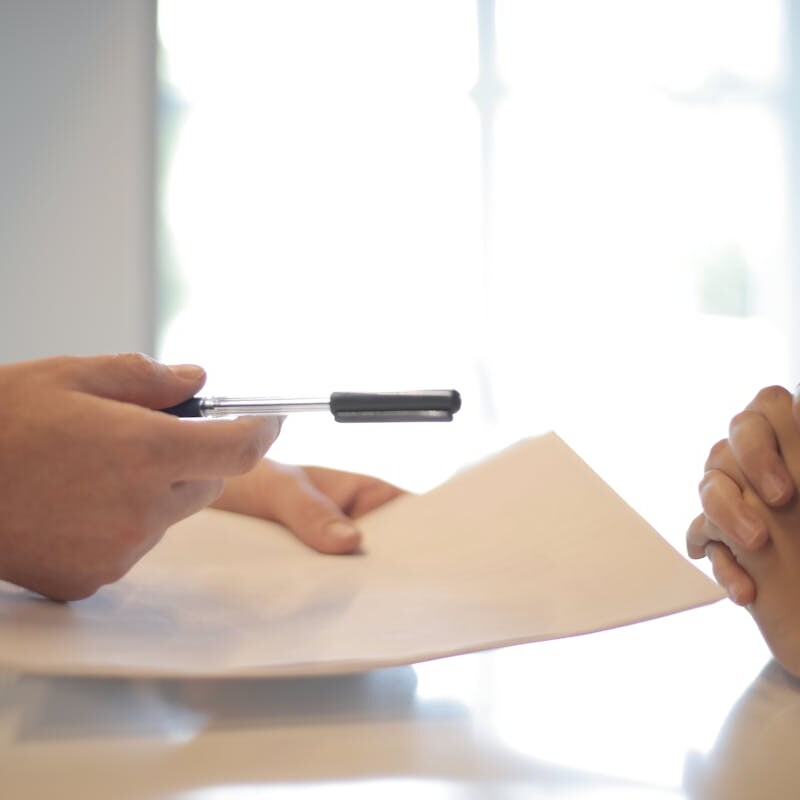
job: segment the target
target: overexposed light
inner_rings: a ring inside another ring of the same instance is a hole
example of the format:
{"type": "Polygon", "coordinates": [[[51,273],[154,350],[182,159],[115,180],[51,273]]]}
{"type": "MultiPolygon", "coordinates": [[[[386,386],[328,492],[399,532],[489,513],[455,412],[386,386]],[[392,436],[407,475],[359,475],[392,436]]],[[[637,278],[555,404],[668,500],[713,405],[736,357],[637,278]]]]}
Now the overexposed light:
{"type": "Polygon", "coordinates": [[[343,427],[326,420],[289,420],[272,452],[276,457],[377,473],[411,489],[428,489],[465,464],[518,438],[554,429],[678,548],[697,507],[696,484],[708,449],[762,384],[790,383],[788,345],[790,329],[787,174],[784,120],[776,100],[782,89],[784,15],[779,1],[641,3],[629,0],[534,3],[518,0],[496,2],[496,63],[503,89],[483,116],[470,95],[480,69],[477,5],[456,0],[382,1],[163,0],[159,11],[165,82],[180,100],[172,158],[162,175],[163,217],[168,237],[174,311],[160,332],[159,356],[173,362],[196,361],[208,368],[210,393],[320,397],[332,391],[457,388],[464,407],[450,427],[343,427]],[[732,287],[740,296],[732,309],[704,302],[732,287]]]}

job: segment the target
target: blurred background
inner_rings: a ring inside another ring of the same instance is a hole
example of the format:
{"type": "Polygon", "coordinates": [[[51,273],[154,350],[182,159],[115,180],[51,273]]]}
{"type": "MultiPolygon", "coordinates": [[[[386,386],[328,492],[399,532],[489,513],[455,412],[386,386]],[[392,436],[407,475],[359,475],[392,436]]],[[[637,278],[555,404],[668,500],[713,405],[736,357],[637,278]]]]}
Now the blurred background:
{"type": "Polygon", "coordinates": [[[797,224],[800,189],[800,10],[793,0],[686,1],[496,0],[204,0],[31,2],[0,0],[0,356],[6,361],[51,354],[143,350],[169,362],[198,362],[208,368],[210,394],[325,396],[331,391],[457,388],[464,408],[449,426],[340,426],[323,414],[291,417],[272,453],[276,458],[374,472],[416,491],[432,487],[468,462],[524,437],[554,429],[677,548],[698,505],[696,488],[709,447],[761,386],[776,383],[792,388],[800,373],[797,224]]]}

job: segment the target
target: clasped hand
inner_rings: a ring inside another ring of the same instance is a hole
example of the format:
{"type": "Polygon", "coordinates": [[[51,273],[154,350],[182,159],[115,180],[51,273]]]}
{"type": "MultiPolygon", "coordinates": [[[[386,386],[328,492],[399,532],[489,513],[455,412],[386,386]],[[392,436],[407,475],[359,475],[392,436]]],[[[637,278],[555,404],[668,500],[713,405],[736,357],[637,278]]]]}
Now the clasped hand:
{"type": "Polygon", "coordinates": [[[728,438],[712,446],[699,489],[703,512],[692,523],[687,533],[687,551],[692,558],[709,557],[715,577],[735,603],[748,607],[777,660],[790,672],[800,676],[800,509],[797,486],[800,479],[800,400],[781,387],[773,386],[761,390],[748,407],[731,420],[728,438]]]}

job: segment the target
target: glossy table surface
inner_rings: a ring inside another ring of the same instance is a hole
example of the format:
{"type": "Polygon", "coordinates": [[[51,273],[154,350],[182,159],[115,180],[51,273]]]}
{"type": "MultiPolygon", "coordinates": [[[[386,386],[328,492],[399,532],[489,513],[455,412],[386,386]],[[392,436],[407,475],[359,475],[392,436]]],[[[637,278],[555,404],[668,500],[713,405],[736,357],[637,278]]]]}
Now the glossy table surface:
{"type": "Polygon", "coordinates": [[[246,800],[265,797],[555,798],[800,798],[800,685],[773,663],[747,613],[727,602],[611,631],[361,674],[297,679],[231,680],[144,680],[4,675],[0,681],[0,783],[3,798],[161,798],[246,800]]]}

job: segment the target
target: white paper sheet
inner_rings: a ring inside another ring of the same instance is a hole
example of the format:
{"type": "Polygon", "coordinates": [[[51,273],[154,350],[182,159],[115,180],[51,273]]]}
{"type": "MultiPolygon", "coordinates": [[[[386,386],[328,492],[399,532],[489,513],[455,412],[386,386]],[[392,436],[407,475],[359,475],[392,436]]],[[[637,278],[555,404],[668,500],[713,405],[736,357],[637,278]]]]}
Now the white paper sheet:
{"type": "Polygon", "coordinates": [[[516,445],[464,471],[428,494],[403,497],[363,518],[364,553],[351,556],[322,556],[307,549],[278,526],[235,514],[208,510],[180,523],[124,579],[84,601],[64,605],[51,603],[0,581],[0,667],[35,673],[152,676],[243,676],[335,673],[410,663],[460,653],[589,632],[652,618],[716,601],[724,593],[653,530],[553,433],[516,445]]]}

